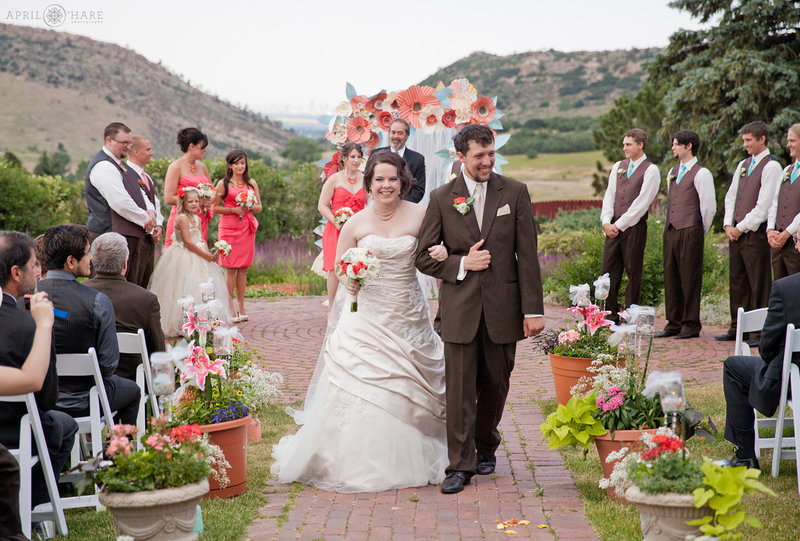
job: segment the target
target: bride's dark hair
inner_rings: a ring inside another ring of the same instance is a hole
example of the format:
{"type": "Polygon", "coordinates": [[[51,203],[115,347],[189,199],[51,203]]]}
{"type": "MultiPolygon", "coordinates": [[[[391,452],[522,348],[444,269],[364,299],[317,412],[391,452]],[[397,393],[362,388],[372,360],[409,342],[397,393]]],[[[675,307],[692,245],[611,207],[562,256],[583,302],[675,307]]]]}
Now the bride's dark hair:
{"type": "Polygon", "coordinates": [[[396,167],[398,177],[401,181],[401,196],[405,196],[408,193],[415,182],[408,169],[405,160],[397,154],[387,150],[376,153],[368,162],[364,175],[364,189],[368,194],[370,191],[376,165],[383,163],[396,167]]]}
{"type": "Polygon", "coordinates": [[[233,175],[232,167],[231,166],[241,159],[245,159],[245,169],[243,175],[243,179],[247,185],[255,189],[256,187],[249,177],[249,161],[245,152],[241,150],[231,150],[226,157],[226,172],[223,180],[224,188],[224,192],[221,196],[223,200],[227,197],[229,189],[230,181],[233,175]]]}

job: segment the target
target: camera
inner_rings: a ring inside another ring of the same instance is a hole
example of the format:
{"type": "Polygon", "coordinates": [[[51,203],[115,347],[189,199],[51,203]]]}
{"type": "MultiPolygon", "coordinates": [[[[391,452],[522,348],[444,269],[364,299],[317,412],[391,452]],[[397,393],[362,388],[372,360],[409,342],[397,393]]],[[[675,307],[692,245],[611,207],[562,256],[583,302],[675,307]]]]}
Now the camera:
{"type": "Polygon", "coordinates": [[[32,295],[28,294],[27,294],[23,296],[24,300],[24,307],[26,311],[30,311],[31,307],[31,301],[32,295]]]}

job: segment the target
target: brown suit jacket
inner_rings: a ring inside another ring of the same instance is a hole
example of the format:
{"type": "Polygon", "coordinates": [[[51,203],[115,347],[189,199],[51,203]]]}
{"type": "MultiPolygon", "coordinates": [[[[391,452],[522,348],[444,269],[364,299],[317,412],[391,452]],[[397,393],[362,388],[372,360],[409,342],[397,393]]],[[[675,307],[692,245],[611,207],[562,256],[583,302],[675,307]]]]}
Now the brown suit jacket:
{"type": "MultiPolygon", "coordinates": [[[[115,275],[97,274],[94,278],[84,281],[84,285],[106,294],[110,299],[114,308],[117,332],[125,332],[136,333],[139,328],[144,329],[148,353],[165,350],[165,342],[160,319],[160,305],[155,294],[133,283],[127,281],[123,275],[115,275]]],[[[135,381],[136,368],[141,362],[140,356],[133,354],[121,354],[116,374],[135,381]]]]}
{"type": "Polygon", "coordinates": [[[537,249],[537,233],[531,210],[530,199],[526,185],[492,172],[487,183],[482,232],[478,227],[477,220],[472,209],[462,216],[454,206],[453,199],[469,196],[463,174],[432,192],[427,211],[420,230],[416,266],[422,272],[443,280],[440,295],[441,333],[445,342],[466,344],[475,339],[483,312],[490,338],[494,343],[501,344],[515,342],[523,338],[523,314],[543,314],[543,293],[537,249]],[[457,281],[460,260],[480,238],[486,239],[481,249],[490,250],[492,262],[485,271],[468,271],[464,281],[457,281]],[[428,255],[427,248],[443,241],[450,256],[443,262],[438,262],[428,255]]]}

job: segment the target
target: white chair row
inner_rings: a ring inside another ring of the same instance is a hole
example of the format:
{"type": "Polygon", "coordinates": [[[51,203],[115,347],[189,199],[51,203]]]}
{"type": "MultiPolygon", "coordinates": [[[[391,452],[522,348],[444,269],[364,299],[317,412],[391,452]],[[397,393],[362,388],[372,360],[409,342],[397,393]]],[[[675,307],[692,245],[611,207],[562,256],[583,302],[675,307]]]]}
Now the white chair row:
{"type": "Polygon", "coordinates": [[[141,356],[142,363],[138,365],[136,373],[136,382],[140,389],[140,400],[137,418],[137,426],[139,434],[143,434],[146,427],[145,404],[149,400],[153,417],[160,414],[156,395],[153,391],[152,374],[146,343],[145,335],[143,329],[138,329],[137,333],[128,333],[118,332],[117,336],[120,354],[137,354],[141,356]]]}

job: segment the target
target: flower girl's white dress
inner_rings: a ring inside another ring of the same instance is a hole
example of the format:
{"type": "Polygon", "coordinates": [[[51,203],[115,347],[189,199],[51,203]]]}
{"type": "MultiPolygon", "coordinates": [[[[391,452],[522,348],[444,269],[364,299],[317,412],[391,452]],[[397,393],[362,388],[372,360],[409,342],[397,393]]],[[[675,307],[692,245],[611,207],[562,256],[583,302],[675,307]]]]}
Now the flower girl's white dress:
{"type": "Polygon", "coordinates": [[[199,225],[199,218],[193,214],[189,218],[190,240],[183,239],[180,230],[176,227],[173,234],[173,241],[170,247],[165,250],[158,262],[150,282],[149,289],[158,296],[161,312],[161,323],[165,336],[180,336],[183,322],[183,313],[177,301],[188,295],[193,295],[196,304],[203,302],[200,285],[211,280],[215,286],[215,297],[220,300],[221,308],[217,318],[224,323],[230,323],[232,315],[230,311],[229,299],[224,270],[214,262],[209,262],[186,248],[184,242],[191,242],[200,246],[205,245],[199,225]]]}

